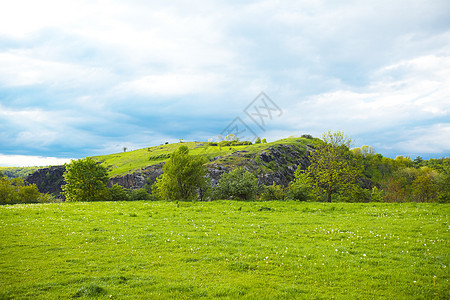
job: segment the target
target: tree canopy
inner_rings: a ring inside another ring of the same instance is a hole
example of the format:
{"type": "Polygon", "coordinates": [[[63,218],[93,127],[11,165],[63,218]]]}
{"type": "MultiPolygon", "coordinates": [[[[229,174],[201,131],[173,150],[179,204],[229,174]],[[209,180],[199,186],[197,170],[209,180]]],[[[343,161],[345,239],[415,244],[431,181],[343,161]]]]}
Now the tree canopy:
{"type": "Polygon", "coordinates": [[[319,144],[314,151],[310,153],[310,160],[311,164],[308,168],[306,174],[310,181],[315,191],[319,194],[326,195],[327,202],[331,202],[332,194],[343,188],[348,188],[355,183],[356,179],[361,173],[361,168],[357,165],[357,161],[353,153],[350,151],[351,139],[347,137],[340,131],[333,133],[330,131],[323,135],[323,143],[319,144]]]}
{"type": "Polygon", "coordinates": [[[106,168],[98,164],[92,158],[84,158],[86,159],[72,160],[70,164],[66,164],[66,171],[64,175],[64,178],[67,184],[62,187],[64,195],[67,201],[97,201],[104,200],[107,196],[107,190],[108,174],[106,168]]]}
{"type": "Polygon", "coordinates": [[[163,168],[163,174],[159,177],[158,177],[153,189],[159,198],[169,200],[192,200],[197,198],[197,192],[200,188],[204,188],[207,184],[206,171],[204,164],[206,162],[204,157],[197,157],[189,155],[189,148],[183,145],[173,152],[163,168]]]}

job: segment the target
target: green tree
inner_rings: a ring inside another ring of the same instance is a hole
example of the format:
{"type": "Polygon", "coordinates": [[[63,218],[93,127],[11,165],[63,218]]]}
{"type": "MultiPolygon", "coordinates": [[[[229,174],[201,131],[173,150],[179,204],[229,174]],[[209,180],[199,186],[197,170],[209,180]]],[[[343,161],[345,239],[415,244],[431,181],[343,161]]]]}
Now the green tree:
{"type": "Polygon", "coordinates": [[[261,142],[261,138],[258,136],[255,141],[254,143],[256,144],[260,144],[261,142]]]}
{"type": "Polygon", "coordinates": [[[53,202],[53,197],[47,194],[41,194],[35,184],[28,185],[22,178],[18,178],[10,179],[5,176],[5,177],[0,178],[0,204],[30,203],[47,202],[53,202]]]}
{"type": "Polygon", "coordinates": [[[301,169],[301,165],[300,164],[294,174],[295,180],[289,183],[286,193],[286,197],[288,200],[292,200],[305,201],[311,199],[311,188],[312,184],[311,179],[305,171],[301,169]]]}
{"type": "Polygon", "coordinates": [[[315,151],[311,152],[309,157],[311,163],[306,173],[311,183],[314,190],[320,195],[326,195],[327,202],[331,202],[332,194],[344,189],[352,186],[355,182],[357,178],[361,174],[361,170],[353,153],[350,151],[351,139],[346,137],[341,131],[333,133],[330,131],[323,135],[323,142],[316,146],[315,151]]]}
{"type": "Polygon", "coordinates": [[[267,142],[266,138],[264,138],[260,141],[264,144],[267,143],[267,142]]]}
{"type": "Polygon", "coordinates": [[[159,198],[169,200],[181,200],[196,199],[198,189],[205,186],[207,180],[206,175],[206,168],[204,167],[205,159],[204,157],[196,157],[189,155],[189,150],[187,146],[180,146],[177,150],[173,152],[169,159],[165,164],[163,168],[163,173],[157,180],[153,188],[154,192],[159,198]]]}
{"type": "Polygon", "coordinates": [[[64,175],[64,178],[67,184],[62,187],[63,191],[67,201],[93,201],[106,200],[108,196],[107,186],[108,178],[107,170],[90,158],[84,158],[86,159],[72,160],[71,163],[65,165],[66,167],[66,171],[64,175]]]}
{"type": "Polygon", "coordinates": [[[244,168],[240,167],[230,172],[222,174],[220,178],[217,183],[215,191],[215,198],[228,199],[231,197],[244,200],[248,200],[256,197],[258,193],[259,188],[257,179],[255,175],[247,171],[244,168]]]}

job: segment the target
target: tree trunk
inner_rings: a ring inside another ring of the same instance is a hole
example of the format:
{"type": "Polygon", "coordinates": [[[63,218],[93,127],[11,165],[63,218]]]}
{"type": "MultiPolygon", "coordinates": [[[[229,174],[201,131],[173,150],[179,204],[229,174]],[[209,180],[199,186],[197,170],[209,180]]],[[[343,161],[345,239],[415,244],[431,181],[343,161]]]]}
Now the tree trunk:
{"type": "Polygon", "coordinates": [[[327,195],[327,200],[330,204],[331,202],[331,188],[328,188],[327,195]]]}

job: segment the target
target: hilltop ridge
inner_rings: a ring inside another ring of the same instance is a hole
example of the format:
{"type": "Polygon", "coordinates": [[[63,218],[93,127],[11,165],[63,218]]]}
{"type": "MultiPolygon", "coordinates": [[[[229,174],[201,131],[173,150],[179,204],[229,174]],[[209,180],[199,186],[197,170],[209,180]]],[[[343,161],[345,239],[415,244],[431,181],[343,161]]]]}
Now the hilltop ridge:
{"type": "MultiPolygon", "coordinates": [[[[214,185],[221,174],[231,171],[237,167],[243,167],[257,176],[260,183],[269,185],[273,183],[287,185],[293,178],[295,171],[299,165],[306,169],[309,164],[308,157],[309,152],[320,139],[291,137],[268,143],[262,143],[246,145],[232,145],[224,146],[219,143],[199,142],[182,142],[149,147],[133,151],[90,157],[107,168],[110,177],[109,185],[118,184],[128,189],[149,188],[162,173],[163,164],[169,159],[171,153],[183,145],[188,147],[191,155],[198,155],[206,157],[207,161],[206,166],[214,185]]],[[[41,192],[55,192],[55,185],[58,186],[58,192],[64,183],[61,173],[61,168],[45,168],[28,176],[26,180],[31,183],[35,183],[41,192]],[[51,191],[46,188],[52,186],[51,191]]]]}

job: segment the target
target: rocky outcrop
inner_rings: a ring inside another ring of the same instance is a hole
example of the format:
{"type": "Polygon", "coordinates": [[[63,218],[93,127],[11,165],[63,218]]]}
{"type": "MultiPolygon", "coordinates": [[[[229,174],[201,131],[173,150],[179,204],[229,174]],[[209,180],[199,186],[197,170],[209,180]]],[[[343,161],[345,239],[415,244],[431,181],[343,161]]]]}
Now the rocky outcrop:
{"type": "Polygon", "coordinates": [[[294,179],[294,174],[300,164],[301,169],[306,169],[310,164],[308,157],[310,152],[314,148],[309,145],[305,148],[290,144],[288,145],[279,144],[275,146],[270,147],[259,153],[250,153],[247,151],[236,151],[229,155],[222,157],[215,157],[207,166],[208,172],[214,186],[222,173],[226,173],[237,167],[242,167],[251,172],[257,175],[260,184],[269,185],[273,183],[286,186],[294,179]]]}
{"type": "Polygon", "coordinates": [[[111,177],[108,183],[108,187],[117,184],[124,187],[128,189],[137,189],[144,188],[147,184],[147,186],[151,186],[155,182],[157,177],[158,177],[163,173],[162,170],[164,163],[154,164],[143,169],[130,174],[127,174],[123,176],[111,177]]]}
{"type": "Polygon", "coordinates": [[[25,181],[31,184],[36,184],[37,187],[40,193],[47,193],[51,194],[58,195],[62,192],[62,185],[66,184],[63,175],[66,169],[64,165],[59,166],[53,166],[45,168],[39,169],[26,177],[25,181]]]}

